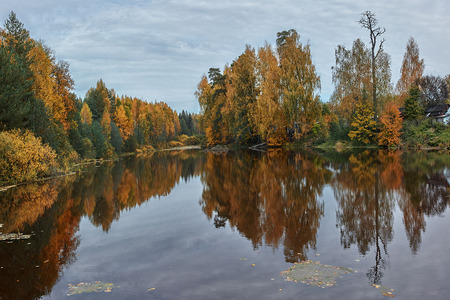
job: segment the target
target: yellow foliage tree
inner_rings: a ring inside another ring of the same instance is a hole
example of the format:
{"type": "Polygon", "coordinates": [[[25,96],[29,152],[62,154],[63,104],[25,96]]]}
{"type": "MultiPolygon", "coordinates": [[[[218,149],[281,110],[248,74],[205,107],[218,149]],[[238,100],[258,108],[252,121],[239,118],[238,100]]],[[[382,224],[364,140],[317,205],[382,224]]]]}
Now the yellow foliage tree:
{"type": "Polygon", "coordinates": [[[278,60],[270,45],[266,44],[263,48],[260,48],[258,52],[257,73],[259,80],[259,87],[260,93],[252,109],[252,117],[255,128],[255,132],[262,138],[260,139],[267,141],[269,145],[281,145],[285,139],[285,132],[284,128],[286,125],[280,107],[280,69],[278,66],[278,60]]]}
{"type": "Polygon", "coordinates": [[[92,123],[92,113],[87,103],[85,102],[84,101],[80,114],[81,118],[81,122],[85,124],[91,125],[92,123]]]}
{"type": "Polygon", "coordinates": [[[356,112],[353,117],[353,121],[351,124],[352,129],[348,135],[352,140],[356,140],[365,144],[371,143],[376,136],[376,123],[374,119],[373,111],[370,106],[364,103],[358,103],[356,106],[356,112]]]}
{"type": "Polygon", "coordinates": [[[298,139],[306,135],[311,129],[321,115],[320,104],[320,99],[317,92],[320,88],[320,77],[316,74],[315,66],[312,62],[311,54],[309,45],[302,45],[300,42],[300,36],[294,29],[277,33],[277,47],[280,59],[281,77],[282,106],[288,125],[291,129],[295,129],[294,137],[298,139]]]}

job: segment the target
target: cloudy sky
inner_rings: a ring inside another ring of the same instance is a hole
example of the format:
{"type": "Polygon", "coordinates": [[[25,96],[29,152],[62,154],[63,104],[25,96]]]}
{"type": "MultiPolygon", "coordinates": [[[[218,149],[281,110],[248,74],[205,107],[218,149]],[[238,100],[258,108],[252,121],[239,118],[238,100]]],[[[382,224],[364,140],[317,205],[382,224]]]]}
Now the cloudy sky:
{"type": "Polygon", "coordinates": [[[266,41],[274,46],[277,32],[293,28],[300,33],[302,43],[310,43],[313,60],[322,81],[321,98],[327,102],[334,88],[331,79],[331,68],[334,64],[334,51],[338,43],[349,48],[358,36],[368,45],[369,34],[357,24],[362,12],[369,10],[375,13],[381,27],[385,27],[385,51],[391,55],[392,81],[396,84],[407,40],[412,36],[416,39],[426,66],[425,73],[442,76],[450,73],[450,1],[446,0],[311,0],[296,1],[292,0],[220,0],[2,0],[0,15],[2,25],[12,9],[34,38],[42,40],[55,51],[56,57],[70,62],[72,76],[76,84],[76,92],[81,98],[100,78],[120,95],[128,95],[150,101],[164,101],[178,111],[198,112],[199,108],[194,93],[201,77],[211,67],[221,67],[230,63],[242,53],[246,44],[260,48],[266,41]]]}

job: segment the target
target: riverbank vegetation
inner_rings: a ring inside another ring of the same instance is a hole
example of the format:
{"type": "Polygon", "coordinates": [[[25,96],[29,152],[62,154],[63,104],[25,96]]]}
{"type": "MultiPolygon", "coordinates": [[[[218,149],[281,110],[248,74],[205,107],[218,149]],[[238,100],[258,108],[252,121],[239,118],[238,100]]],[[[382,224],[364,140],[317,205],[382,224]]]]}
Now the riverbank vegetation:
{"type": "Polygon", "coordinates": [[[201,143],[198,115],[183,111],[179,114],[163,102],[150,103],[137,98],[126,96],[119,96],[100,79],[95,86],[88,90],[84,99],[78,98],[73,92],[75,83],[71,77],[68,62],[57,60],[53,51],[41,41],[32,39],[29,32],[12,11],[0,33],[0,184],[24,182],[61,172],[66,172],[81,160],[91,159],[110,158],[126,153],[131,153],[141,149],[165,148],[173,144],[177,146],[201,143]]]}
{"type": "Polygon", "coordinates": [[[417,42],[412,38],[408,40],[397,85],[394,89],[391,78],[391,56],[385,52],[383,35],[386,30],[378,26],[375,15],[368,11],[362,14],[359,24],[369,32],[370,42],[367,46],[360,38],[356,39],[350,50],[339,44],[335,50],[335,64],[332,68],[332,78],[335,88],[328,103],[319,98],[320,80],[313,63],[309,44],[301,43],[300,34],[293,30],[278,32],[275,49],[269,44],[257,49],[247,46],[242,54],[222,70],[218,68],[209,68],[208,76],[204,75],[198,85],[196,95],[201,108],[201,123],[205,131],[208,145],[225,144],[251,144],[266,143],[270,146],[285,146],[292,147],[310,145],[333,146],[360,146],[422,148],[433,147],[450,148],[449,125],[439,124],[436,120],[446,123],[446,118],[430,118],[427,108],[441,105],[445,106],[443,113],[433,117],[441,117],[448,112],[450,75],[445,78],[423,74],[425,66],[424,60],[420,58],[417,42]]]}

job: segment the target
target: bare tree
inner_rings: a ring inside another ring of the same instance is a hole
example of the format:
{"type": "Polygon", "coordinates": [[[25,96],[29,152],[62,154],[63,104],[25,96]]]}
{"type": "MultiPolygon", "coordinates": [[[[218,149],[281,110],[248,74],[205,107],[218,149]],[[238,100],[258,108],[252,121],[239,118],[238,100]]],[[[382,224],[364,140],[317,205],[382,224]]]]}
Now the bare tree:
{"type": "Polygon", "coordinates": [[[371,50],[372,70],[372,76],[373,102],[375,119],[378,120],[378,105],[377,96],[376,67],[376,61],[379,55],[383,50],[383,43],[385,42],[385,38],[380,40],[378,46],[378,50],[376,50],[377,46],[377,40],[381,35],[385,33],[386,29],[384,28],[377,27],[378,21],[375,17],[375,14],[370,11],[365,11],[362,15],[361,19],[358,22],[362,27],[368,29],[370,33],[371,50]]]}

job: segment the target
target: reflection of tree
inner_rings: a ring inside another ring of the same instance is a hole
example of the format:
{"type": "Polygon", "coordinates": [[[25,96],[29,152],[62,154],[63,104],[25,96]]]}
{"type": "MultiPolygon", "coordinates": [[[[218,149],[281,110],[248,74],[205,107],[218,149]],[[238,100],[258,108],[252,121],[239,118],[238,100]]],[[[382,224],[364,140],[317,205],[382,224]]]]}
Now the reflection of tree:
{"type": "Polygon", "coordinates": [[[349,160],[350,163],[343,166],[333,182],[336,200],[338,204],[337,215],[337,223],[341,231],[341,242],[345,249],[356,243],[361,254],[366,255],[371,246],[375,247],[375,266],[369,270],[368,277],[374,283],[380,282],[385,261],[382,256],[382,249],[387,255],[387,244],[393,239],[392,230],[393,220],[394,198],[390,189],[396,186],[397,181],[391,182],[391,178],[399,178],[398,174],[389,168],[383,161],[393,161],[396,157],[385,157],[383,152],[378,153],[365,151],[356,155],[352,155],[349,160]],[[387,186],[385,180],[390,180],[387,186]]]}
{"type": "MultiPolygon", "coordinates": [[[[72,179],[66,178],[59,186],[59,193],[58,195],[55,182],[47,182],[38,186],[30,185],[12,190],[17,194],[26,195],[31,199],[44,197],[46,192],[54,203],[48,206],[45,211],[40,211],[41,202],[36,202],[36,212],[30,202],[26,205],[30,213],[31,218],[25,218],[23,223],[13,223],[26,233],[34,232],[36,235],[27,240],[16,241],[11,243],[0,243],[0,279],[0,294],[3,299],[37,299],[44,295],[49,294],[53,286],[57,281],[64,266],[74,261],[74,254],[79,242],[75,234],[78,229],[80,215],[72,199],[67,198],[71,193],[72,179]],[[53,198],[53,195],[57,195],[59,199],[53,198]],[[41,213],[36,215],[37,211],[41,213]]],[[[3,198],[2,200],[11,199],[3,198]]]]}
{"type": "Polygon", "coordinates": [[[305,155],[278,151],[272,151],[266,154],[261,154],[256,160],[253,153],[229,153],[220,156],[211,154],[208,156],[202,178],[204,189],[201,201],[202,209],[209,218],[214,218],[215,226],[225,226],[226,221],[250,240],[255,248],[264,243],[276,248],[283,242],[286,260],[292,262],[305,259],[307,250],[315,247],[317,230],[324,208],[323,203],[318,202],[324,183],[331,178],[331,173],[322,166],[323,161],[317,157],[310,158],[305,155]]]}
{"type": "Polygon", "coordinates": [[[315,248],[317,231],[325,207],[319,200],[324,183],[332,183],[337,202],[337,224],[341,231],[341,242],[344,247],[355,245],[364,256],[373,248],[376,264],[367,272],[371,282],[380,282],[388,244],[392,239],[393,209],[396,201],[403,214],[405,229],[413,254],[418,251],[425,228],[425,216],[440,215],[445,211],[449,200],[449,185],[444,173],[450,164],[449,156],[432,153],[394,153],[379,151],[372,152],[366,151],[348,158],[346,154],[331,157],[330,161],[311,153],[293,153],[281,151],[270,151],[266,153],[230,152],[225,155],[205,154],[201,152],[162,152],[138,159],[127,159],[95,167],[78,177],[70,176],[58,181],[23,186],[0,193],[0,219],[5,226],[1,229],[4,233],[18,231],[26,233],[35,232],[31,239],[0,244],[0,295],[8,299],[35,299],[49,293],[65,266],[73,261],[79,241],[76,235],[80,219],[85,215],[95,225],[108,231],[113,221],[118,219],[122,210],[140,205],[151,198],[167,195],[182,180],[188,181],[194,176],[201,176],[204,188],[200,204],[205,214],[219,227],[230,225],[251,241],[255,249],[263,244],[276,248],[283,244],[286,261],[293,262],[306,259],[307,250],[315,248]],[[333,179],[328,167],[335,170],[333,179]]]}
{"type": "Polygon", "coordinates": [[[341,242],[345,249],[356,243],[361,254],[366,255],[373,246],[375,253],[375,264],[368,272],[369,279],[374,283],[379,283],[382,276],[382,270],[386,262],[383,258],[383,252],[387,255],[387,245],[392,239],[393,212],[396,201],[403,214],[403,221],[412,252],[417,254],[421,241],[421,235],[425,230],[426,225],[424,215],[433,216],[444,212],[448,204],[448,196],[449,184],[443,173],[443,169],[450,161],[446,161],[447,156],[430,153],[408,153],[376,151],[366,151],[355,155],[351,155],[347,163],[343,163],[335,168],[339,170],[332,182],[338,204],[337,215],[337,224],[341,231],[341,242]]]}
{"type": "Polygon", "coordinates": [[[80,186],[80,194],[76,196],[82,199],[84,210],[94,225],[101,226],[104,231],[108,231],[113,221],[118,220],[121,211],[143,203],[152,197],[168,195],[174,186],[179,182],[180,178],[187,180],[195,174],[200,172],[199,164],[202,160],[198,152],[161,152],[153,155],[136,159],[127,159],[114,163],[106,163],[98,168],[93,168],[75,184],[80,186]]]}
{"type": "Polygon", "coordinates": [[[50,181],[43,184],[32,184],[8,190],[0,195],[0,215],[4,227],[0,230],[4,233],[18,231],[36,234],[29,239],[8,243],[4,242],[0,243],[0,294],[2,299],[37,299],[50,293],[64,267],[75,260],[75,251],[79,243],[76,234],[81,217],[87,214],[94,225],[101,226],[105,230],[109,229],[112,221],[119,218],[120,211],[140,204],[155,196],[167,195],[181,178],[187,179],[200,172],[199,166],[202,162],[202,154],[162,153],[138,160],[127,160],[95,167],[79,177],[66,177],[59,181],[50,181]]]}
{"type": "Polygon", "coordinates": [[[415,255],[419,248],[421,241],[421,235],[426,229],[425,215],[429,216],[440,215],[445,211],[449,203],[449,183],[444,175],[445,167],[449,165],[448,155],[440,155],[436,153],[431,153],[419,152],[417,153],[405,153],[403,156],[405,177],[404,178],[405,184],[402,193],[403,196],[399,202],[399,206],[403,212],[403,220],[407,236],[410,243],[411,250],[415,255]]]}
{"type": "Polygon", "coordinates": [[[16,189],[10,189],[3,193],[2,196],[6,201],[0,201],[0,219],[2,223],[5,223],[2,229],[3,232],[10,232],[19,230],[23,230],[24,224],[32,224],[44,213],[46,209],[53,205],[58,195],[58,185],[54,182],[48,182],[44,184],[29,184],[16,189]]]}

